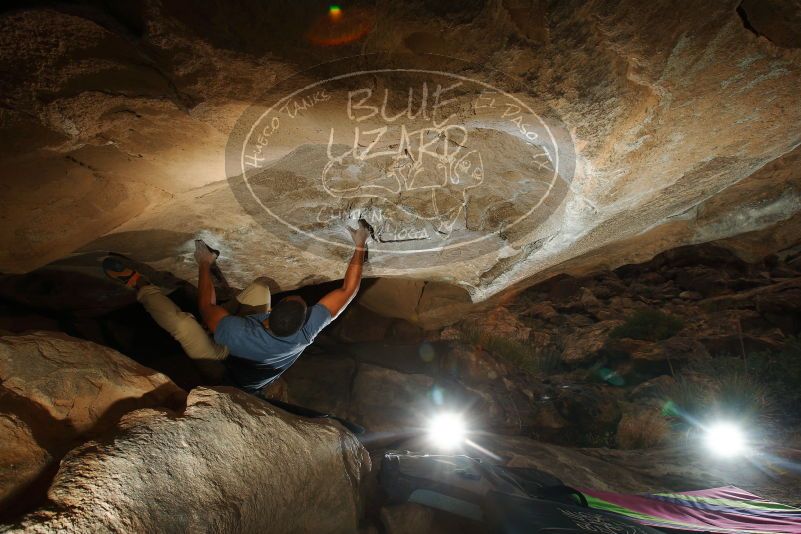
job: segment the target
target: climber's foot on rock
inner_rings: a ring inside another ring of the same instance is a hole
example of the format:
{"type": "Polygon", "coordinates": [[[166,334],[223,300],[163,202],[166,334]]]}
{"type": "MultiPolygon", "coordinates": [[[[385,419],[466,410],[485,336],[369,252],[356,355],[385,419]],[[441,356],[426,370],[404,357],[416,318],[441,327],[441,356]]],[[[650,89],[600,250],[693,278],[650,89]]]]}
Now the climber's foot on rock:
{"type": "Polygon", "coordinates": [[[138,289],[150,283],[142,274],[127,266],[120,258],[114,257],[106,257],[103,261],[103,270],[108,277],[132,289],[138,289]]]}

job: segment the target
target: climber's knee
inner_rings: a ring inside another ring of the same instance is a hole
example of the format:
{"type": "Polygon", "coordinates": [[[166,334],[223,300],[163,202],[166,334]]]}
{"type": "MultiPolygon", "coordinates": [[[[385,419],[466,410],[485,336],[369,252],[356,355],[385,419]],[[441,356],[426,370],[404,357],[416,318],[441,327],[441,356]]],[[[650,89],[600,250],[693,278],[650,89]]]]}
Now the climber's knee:
{"type": "Polygon", "coordinates": [[[270,308],[271,302],[270,280],[264,276],[256,279],[243,290],[236,298],[238,302],[250,308],[253,313],[268,311],[270,308]]]}

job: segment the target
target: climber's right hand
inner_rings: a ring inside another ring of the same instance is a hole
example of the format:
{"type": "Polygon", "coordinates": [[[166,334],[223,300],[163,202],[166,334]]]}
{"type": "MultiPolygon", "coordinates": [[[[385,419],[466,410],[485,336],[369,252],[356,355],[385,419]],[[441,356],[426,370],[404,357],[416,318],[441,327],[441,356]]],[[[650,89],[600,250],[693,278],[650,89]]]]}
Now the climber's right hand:
{"type": "Polygon", "coordinates": [[[212,265],[215,262],[217,257],[209,248],[204,242],[203,240],[197,239],[195,242],[195,248],[194,257],[196,261],[199,265],[206,264],[212,265]]]}
{"type": "Polygon", "coordinates": [[[349,226],[347,227],[351,235],[353,241],[357,248],[364,248],[367,240],[371,234],[369,226],[362,218],[358,222],[358,228],[354,229],[349,226]]]}

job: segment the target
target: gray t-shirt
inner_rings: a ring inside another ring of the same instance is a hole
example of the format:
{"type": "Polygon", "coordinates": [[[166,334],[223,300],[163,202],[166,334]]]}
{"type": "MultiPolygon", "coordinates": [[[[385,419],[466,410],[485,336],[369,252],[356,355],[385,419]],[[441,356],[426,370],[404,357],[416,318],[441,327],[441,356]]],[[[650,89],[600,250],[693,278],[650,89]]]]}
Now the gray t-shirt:
{"type": "Polygon", "coordinates": [[[250,392],[256,392],[272,382],[294,363],[306,347],[311,344],[320,331],[332,321],[331,313],[319,303],[309,308],[307,319],[303,327],[293,335],[285,337],[277,337],[267,330],[261,323],[269,316],[269,312],[240,317],[229,315],[220,320],[214,334],[214,341],[229,348],[230,356],[224,361],[231,379],[241,388],[250,392]]]}

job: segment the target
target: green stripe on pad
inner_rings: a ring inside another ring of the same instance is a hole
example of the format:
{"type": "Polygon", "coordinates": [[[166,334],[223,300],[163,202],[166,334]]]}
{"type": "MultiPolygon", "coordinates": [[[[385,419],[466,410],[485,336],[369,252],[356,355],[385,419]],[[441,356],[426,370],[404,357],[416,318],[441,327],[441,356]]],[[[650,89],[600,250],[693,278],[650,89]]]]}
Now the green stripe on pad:
{"type": "Polygon", "coordinates": [[[698,526],[693,524],[678,521],[665,519],[660,517],[638,512],[610,502],[585,494],[589,507],[603,510],[638,519],[655,522],[670,524],[678,526],[698,526]]]}
{"type": "Polygon", "coordinates": [[[754,509],[768,511],[797,511],[800,509],[778,503],[768,502],[757,502],[733,499],[706,497],[672,493],[658,493],[652,495],[671,498],[684,501],[714,504],[733,507],[733,508],[754,509]]]}
{"type": "MultiPolygon", "coordinates": [[[[668,527],[673,526],[697,529],[706,527],[707,525],[672,520],[635,511],[590,495],[585,494],[589,507],[614,513],[638,520],[661,524],[668,527]]],[[[722,531],[743,534],[773,534],[770,532],[766,531],[725,528],[716,527],[718,532],[722,531]]],[[[669,496],[672,494],[658,494],[661,495],[669,496]]]]}

